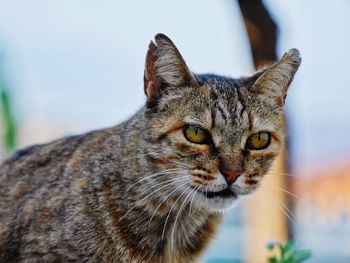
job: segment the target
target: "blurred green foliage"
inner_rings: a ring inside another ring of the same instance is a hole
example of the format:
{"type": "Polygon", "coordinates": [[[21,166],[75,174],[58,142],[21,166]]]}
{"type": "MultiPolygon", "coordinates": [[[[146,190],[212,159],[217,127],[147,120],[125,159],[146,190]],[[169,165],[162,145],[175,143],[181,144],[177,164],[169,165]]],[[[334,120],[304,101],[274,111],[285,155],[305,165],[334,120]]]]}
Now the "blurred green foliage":
{"type": "Polygon", "coordinates": [[[0,112],[2,115],[1,121],[3,122],[4,132],[4,141],[5,149],[7,152],[11,152],[15,149],[16,145],[17,131],[15,122],[11,109],[11,105],[9,95],[4,86],[5,86],[4,81],[0,80],[0,106],[1,110],[0,112]]]}
{"type": "Polygon", "coordinates": [[[0,140],[4,140],[5,151],[9,153],[13,151],[16,147],[17,131],[13,113],[12,110],[10,96],[8,87],[6,86],[4,65],[3,64],[4,58],[4,54],[2,51],[0,54],[0,124],[1,128],[4,132],[4,137],[0,139],[0,140]]]}
{"type": "Polygon", "coordinates": [[[269,263],[299,263],[304,261],[310,258],[311,256],[311,251],[309,250],[296,250],[295,247],[295,242],[291,241],[286,242],[288,243],[282,244],[278,242],[270,242],[267,246],[267,247],[270,251],[271,250],[277,247],[279,254],[278,256],[273,256],[269,257],[268,262],[269,263]]]}

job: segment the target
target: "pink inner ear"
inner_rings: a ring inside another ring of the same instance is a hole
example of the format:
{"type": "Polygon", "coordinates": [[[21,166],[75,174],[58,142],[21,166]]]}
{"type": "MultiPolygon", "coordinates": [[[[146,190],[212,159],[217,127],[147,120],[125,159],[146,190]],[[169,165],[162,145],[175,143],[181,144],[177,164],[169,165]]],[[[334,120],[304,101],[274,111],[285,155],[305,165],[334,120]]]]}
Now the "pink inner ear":
{"type": "Polygon", "coordinates": [[[153,91],[153,81],[147,81],[149,82],[145,83],[145,93],[147,97],[152,97],[154,96],[153,91]]]}
{"type": "Polygon", "coordinates": [[[146,56],[145,68],[144,75],[144,91],[146,95],[149,99],[153,97],[155,94],[154,95],[153,84],[153,80],[155,73],[155,60],[154,51],[156,47],[154,43],[151,41],[149,45],[149,49],[146,56]]]}
{"type": "Polygon", "coordinates": [[[193,86],[197,84],[196,80],[191,72],[188,68],[180,53],[172,41],[164,35],[160,34],[155,36],[155,42],[151,41],[147,52],[146,59],[144,77],[144,91],[150,103],[151,101],[159,98],[161,89],[169,86],[178,87],[189,85],[193,86]]]}
{"type": "Polygon", "coordinates": [[[144,74],[144,91],[150,103],[159,97],[159,91],[161,87],[161,81],[159,76],[157,76],[157,68],[156,63],[157,57],[156,52],[157,46],[151,41],[149,45],[149,48],[146,57],[145,69],[144,74]]]}

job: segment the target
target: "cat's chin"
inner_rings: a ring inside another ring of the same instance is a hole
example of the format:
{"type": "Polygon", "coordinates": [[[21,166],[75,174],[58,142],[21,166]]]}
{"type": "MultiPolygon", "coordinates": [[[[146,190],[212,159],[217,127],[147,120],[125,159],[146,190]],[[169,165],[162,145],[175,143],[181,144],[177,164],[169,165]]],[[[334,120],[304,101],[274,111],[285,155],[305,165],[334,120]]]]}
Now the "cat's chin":
{"type": "Polygon", "coordinates": [[[238,195],[233,192],[229,189],[226,189],[219,192],[206,192],[199,193],[197,194],[197,198],[199,198],[198,202],[203,208],[208,210],[211,212],[223,212],[231,208],[237,203],[238,199],[238,195]]]}

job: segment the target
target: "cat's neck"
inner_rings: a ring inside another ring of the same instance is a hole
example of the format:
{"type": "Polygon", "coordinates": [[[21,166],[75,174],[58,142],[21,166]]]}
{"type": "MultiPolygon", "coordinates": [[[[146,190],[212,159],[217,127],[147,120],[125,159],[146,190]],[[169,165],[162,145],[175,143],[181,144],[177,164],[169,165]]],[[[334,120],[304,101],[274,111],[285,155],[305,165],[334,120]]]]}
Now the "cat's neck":
{"type": "MultiPolygon", "coordinates": [[[[155,199],[149,200],[149,204],[140,205],[130,209],[134,211],[126,211],[118,221],[124,227],[125,233],[124,233],[128,243],[137,245],[133,249],[138,258],[151,259],[151,262],[192,262],[192,259],[197,257],[207,246],[211,238],[216,231],[218,226],[221,221],[222,214],[210,213],[196,209],[190,208],[189,204],[183,206],[180,204],[175,208],[172,206],[162,207],[162,212],[155,213],[155,209],[151,207],[161,201],[155,199]]],[[[134,206],[139,202],[136,200],[134,206]]]]}

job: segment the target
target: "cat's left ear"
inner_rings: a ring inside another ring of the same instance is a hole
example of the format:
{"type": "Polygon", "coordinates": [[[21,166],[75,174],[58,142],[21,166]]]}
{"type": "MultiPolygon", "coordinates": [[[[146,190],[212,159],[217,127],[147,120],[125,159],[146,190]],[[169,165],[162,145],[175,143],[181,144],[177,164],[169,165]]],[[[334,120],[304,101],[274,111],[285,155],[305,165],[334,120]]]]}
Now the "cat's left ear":
{"type": "Polygon", "coordinates": [[[163,34],[157,34],[155,37],[155,41],[150,42],[146,58],[146,62],[144,76],[144,91],[148,99],[148,102],[153,102],[159,98],[163,90],[169,87],[197,86],[197,81],[187,66],[179,51],[171,40],[163,34]]]}
{"type": "Polygon", "coordinates": [[[261,94],[265,97],[270,98],[277,102],[277,105],[281,107],[284,105],[288,89],[298,69],[301,62],[300,52],[296,49],[291,49],[283,55],[283,57],[276,63],[264,70],[264,73],[256,80],[251,88],[251,90],[255,93],[261,94]]]}

